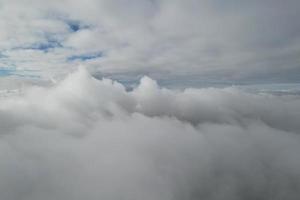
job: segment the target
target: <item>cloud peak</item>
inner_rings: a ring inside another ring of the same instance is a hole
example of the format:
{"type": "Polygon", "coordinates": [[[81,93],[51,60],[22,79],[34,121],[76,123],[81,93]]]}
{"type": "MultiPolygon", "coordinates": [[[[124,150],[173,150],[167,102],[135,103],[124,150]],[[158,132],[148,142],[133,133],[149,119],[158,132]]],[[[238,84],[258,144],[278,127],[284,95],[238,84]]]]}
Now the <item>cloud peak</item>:
{"type": "Polygon", "coordinates": [[[300,184],[299,170],[300,166],[300,129],[298,121],[300,113],[300,97],[292,95],[279,97],[268,94],[251,94],[232,88],[218,89],[214,88],[202,89],[171,90],[159,87],[156,82],[148,77],[143,77],[139,86],[128,92],[122,84],[108,79],[96,80],[85,69],[81,68],[53,86],[35,86],[27,89],[23,95],[0,98],[0,149],[0,193],[6,200],[71,199],[141,199],[161,199],[165,200],[194,199],[283,199],[293,200],[299,198],[300,184]]]}

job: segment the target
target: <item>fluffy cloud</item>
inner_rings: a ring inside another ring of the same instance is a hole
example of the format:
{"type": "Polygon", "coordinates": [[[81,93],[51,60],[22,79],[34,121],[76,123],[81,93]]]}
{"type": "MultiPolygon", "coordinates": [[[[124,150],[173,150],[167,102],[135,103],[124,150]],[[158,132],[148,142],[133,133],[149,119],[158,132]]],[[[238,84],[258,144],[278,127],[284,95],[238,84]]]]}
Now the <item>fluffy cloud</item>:
{"type": "Polygon", "coordinates": [[[235,1],[207,0],[55,0],[51,1],[31,0],[0,0],[0,76],[6,76],[0,78],[0,190],[1,198],[7,200],[60,200],[137,199],[180,200],[205,199],[209,200],[222,199],[278,199],[297,200],[300,195],[300,101],[298,85],[282,86],[273,83],[299,82],[300,25],[298,21],[300,4],[298,0],[235,1]],[[238,83],[261,83],[270,82],[278,94],[257,91],[251,86],[246,90],[235,87],[193,89],[187,85],[201,86],[238,83]],[[105,76],[124,81],[124,85],[109,79],[100,79],[105,76]],[[162,88],[153,78],[175,89],[162,88]],[[139,77],[143,77],[138,85],[128,89],[139,77]],[[70,74],[80,64],[88,66],[70,74]],[[287,86],[296,90],[285,92],[279,91],[287,86]]]}
{"type": "Polygon", "coordinates": [[[158,79],[171,79],[179,76],[183,82],[192,78],[198,80],[208,79],[212,82],[299,82],[299,26],[299,1],[295,0],[279,1],[281,0],[253,1],[224,1],[188,0],[184,1],[174,0],[87,0],[83,2],[75,0],[56,0],[49,2],[38,0],[21,1],[17,0],[1,0],[0,5],[0,56],[1,66],[15,66],[20,69],[32,69],[39,70],[43,77],[47,78],[61,74],[66,74],[74,66],[74,62],[67,59],[71,56],[76,56],[99,53],[103,56],[92,59],[82,59],[75,62],[87,65],[94,74],[122,74],[127,73],[127,79],[131,79],[138,74],[148,74],[158,79]],[[20,52],[16,58],[15,51],[20,52]],[[49,60],[54,63],[49,64],[49,60]]]}
{"type": "Polygon", "coordinates": [[[171,90],[159,87],[155,81],[147,77],[141,79],[139,86],[128,92],[124,86],[109,79],[96,80],[84,69],[80,69],[59,83],[49,86],[34,86],[25,88],[22,94],[0,99],[0,192],[3,199],[10,200],[95,199],[161,199],[165,200],[198,199],[298,199],[300,188],[300,128],[299,124],[300,114],[300,98],[296,95],[275,96],[268,94],[250,94],[234,88],[217,89],[213,88],[199,89],[171,90]]]}

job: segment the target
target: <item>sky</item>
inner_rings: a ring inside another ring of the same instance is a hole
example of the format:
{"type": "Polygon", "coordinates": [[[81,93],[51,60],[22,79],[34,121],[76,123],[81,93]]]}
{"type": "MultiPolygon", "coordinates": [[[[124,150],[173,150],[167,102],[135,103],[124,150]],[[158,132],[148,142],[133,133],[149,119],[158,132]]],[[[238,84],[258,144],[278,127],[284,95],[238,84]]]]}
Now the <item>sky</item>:
{"type": "Polygon", "coordinates": [[[298,200],[300,195],[300,22],[300,0],[226,0],[51,0],[0,0],[0,198],[4,200],[209,200],[298,200]]]}
{"type": "Polygon", "coordinates": [[[300,2],[296,0],[266,0],[240,1],[230,0],[225,2],[220,0],[90,0],[83,1],[77,0],[55,0],[51,1],[33,0],[0,0],[0,75],[23,74],[25,70],[31,70],[28,74],[49,80],[53,78],[60,79],[80,65],[84,65],[95,77],[108,77],[125,82],[135,81],[145,75],[149,76],[167,85],[172,85],[172,80],[180,80],[179,86],[183,85],[200,87],[203,82],[211,84],[245,84],[300,83],[300,27],[299,16],[300,2]]]}

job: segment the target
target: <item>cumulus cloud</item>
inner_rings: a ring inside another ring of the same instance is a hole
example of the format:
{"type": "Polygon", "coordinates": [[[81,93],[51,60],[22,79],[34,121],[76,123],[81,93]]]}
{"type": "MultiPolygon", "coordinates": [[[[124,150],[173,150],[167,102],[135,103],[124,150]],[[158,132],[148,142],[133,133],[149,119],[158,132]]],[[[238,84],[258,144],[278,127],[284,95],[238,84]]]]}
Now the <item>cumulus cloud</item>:
{"type": "Polygon", "coordinates": [[[215,89],[217,88],[174,90],[162,88],[153,80],[148,77],[143,77],[138,86],[131,91],[127,91],[123,85],[109,79],[96,80],[84,69],[80,69],[54,85],[27,87],[23,94],[0,98],[0,188],[1,198],[8,200],[42,200],[62,199],[67,200],[86,199],[90,200],[107,199],[160,199],[164,200],[199,199],[298,199],[300,188],[300,98],[296,95],[275,96],[268,94],[247,93],[235,88],[215,89]]]}

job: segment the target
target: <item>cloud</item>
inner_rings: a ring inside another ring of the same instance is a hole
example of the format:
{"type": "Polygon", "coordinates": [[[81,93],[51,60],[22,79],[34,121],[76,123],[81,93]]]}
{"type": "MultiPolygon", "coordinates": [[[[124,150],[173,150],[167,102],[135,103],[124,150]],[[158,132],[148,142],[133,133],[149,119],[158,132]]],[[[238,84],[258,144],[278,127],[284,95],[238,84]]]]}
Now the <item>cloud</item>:
{"type": "Polygon", "coordinates": [[[205,199],[209,200],[222,199],[278,199],[297,200],[300,195],[300,101],[298,84],[284,85],[274,83],[299,83],[299,67],[300,33],[299,14],[300,2],[295,0],[240,1],[170,0],[55,0],[51,1],[31,0],[0,0],[0,198],[7,200],[51,200],[146,199],[179,200],[205,199]],[[205,87],[248,82],[251,86],[194,89],[188,85],[205,87]],[[270,83],[268,92],[262,92],[260,83],[270,83]],[[77,64],[88,66],[71,74],[77,64]],[[176,89],[161,88],[161,82],[176,89]],[[135,87],[136,77],[142,77],[135,87]],[[113,79],[119,79],[126,84],[118,83],[113,79]]]}
{"type": "Polygon", "coordinates": [[[218,0],[208,1],[150,0],[88,0],[83,2],[75,0],[56,0],[49,2],[38,0],[30,0],[25,2],[18,0],[2,0],[0,7],[0,53],[8,56],[5,60],[6,65],[29,69],[36,69],[43,71],[42,76],[46,78],[57,76],[73,70],[73,65],[66,61],[68,57],[75,55],[84,55],[96,52],[105,52],[105,56],[100,59],[85,60],[79,61],[96,74],[127,74],[127,79],[131,80],[137,75],[149,74],[157,79],[169,80],[178,77],[184,82],[188,82],[192,76],[196,76],[193,80],[208,79],[212,82],[240,82],[245,83],[269,82],[267,83],[299,82],[299,60],[300,40],[299,35],[300,25],[298,21],[300,4],[294,0],[288,0],[284,2],[278,0],[256,1],[229,1],[225,3],[218,0]],[[31,46],[44,48],[35,48],[29,53],[34,56],[47,48],[46,55],[38,56],[33,59],[20,55],[23,61],[11,55],[20,50],[27,54],[26,49],[31,46]],[[49,46],[49,41],[54,42],[49,50],[45,44],[49,46]],[[48,65],[50,59],[55,65],[48,65]]]}
{"type": "Polygon", "coordinates": [[[162,88],[153,80],[148,77],[142,78],[139,85],[131,91],[127,91],[120,83],[108,79],[96,80],[85,69],[81,68],[56,84],[41,86],[29,86],[24,89],[23,94],[0,98],[0,192],[3,199],[9,200],[94,199],[161,199],[165,200],[194,199],[298,199],[300,189],[300,127],[298,121],[300,117],[300,98],[296,95],[276,96],[269,94],[248,93],[235,88],[215,89],[217,88],[174,90],[162,88]]]}

